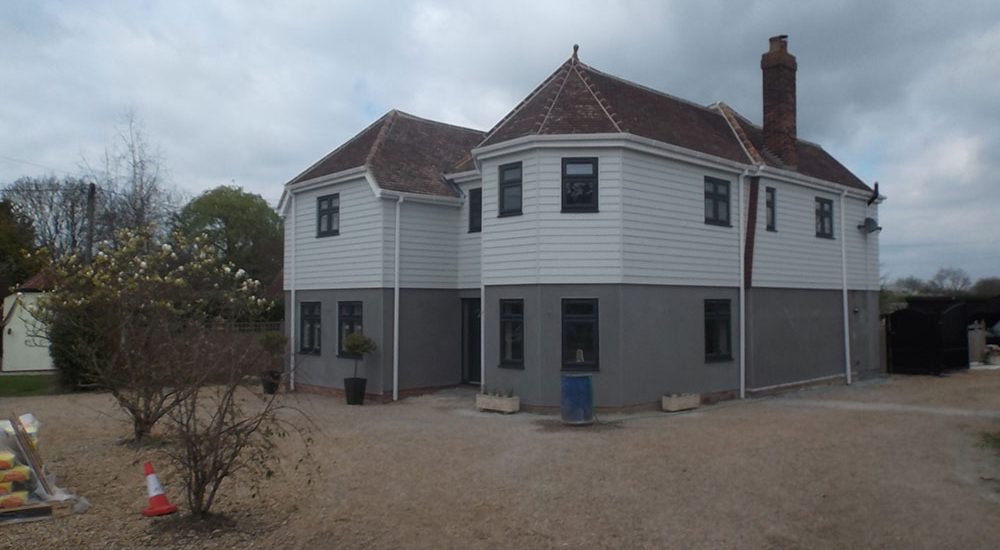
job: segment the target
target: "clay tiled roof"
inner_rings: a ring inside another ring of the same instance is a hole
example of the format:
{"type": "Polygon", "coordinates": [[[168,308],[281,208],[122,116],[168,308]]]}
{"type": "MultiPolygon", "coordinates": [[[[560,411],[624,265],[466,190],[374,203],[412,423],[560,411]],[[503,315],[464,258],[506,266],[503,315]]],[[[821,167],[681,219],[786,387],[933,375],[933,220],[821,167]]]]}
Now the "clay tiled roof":
{"type": "Polygon", "coordinates": [[[762,148],[762,130],[723,104],[710,107],[701,106],[599,71],[580,62],[574,54],[489,132],[479,147],[496,144],[523,136],[537,135],[612,133],[628,133],[737,162],[761,164],[797,171],[802,174],[860,189],[869,189],[862,181],[817,145],[798,140],[799,166],[787,167],[774,155],[762,148]]]}
{"type": "Polygon", "coordinates": [[[290,182],[292,184],[356,167],[368,166],[379,186],[385,189],[422,194],[455,196],[457,191],[443,179],[443,174],[451,171],[451,167],[468,155],[470,150],[483,139],[484,132],[424,119],[393,109],[360,133],[290,182]]]}
{"type": "Polygon", "coordinates": [[[34,275],[18,287],[18,291],[31,292],[39,292],[53,290],[57,285],[58,280],[54,274],[48,271],[42,271],[34,275]]]}

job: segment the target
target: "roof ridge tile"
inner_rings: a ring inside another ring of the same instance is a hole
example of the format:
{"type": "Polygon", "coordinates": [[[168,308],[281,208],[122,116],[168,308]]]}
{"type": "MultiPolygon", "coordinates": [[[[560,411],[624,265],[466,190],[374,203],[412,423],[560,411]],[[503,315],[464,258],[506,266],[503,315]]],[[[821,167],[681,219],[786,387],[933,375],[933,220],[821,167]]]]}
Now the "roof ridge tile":
{"type": "Polygon", "coordinates": [[[598,103],[604,113],[609,119],[614,127],[620,132],[628,132],[619,123],[616,119],[616,115],[609,101],[596,89],[596,85],[584,74],[580,72],[578,68],[574,66],[574,70],[579,76],[581,80],[585,85],[587,89],[598,103]]]}

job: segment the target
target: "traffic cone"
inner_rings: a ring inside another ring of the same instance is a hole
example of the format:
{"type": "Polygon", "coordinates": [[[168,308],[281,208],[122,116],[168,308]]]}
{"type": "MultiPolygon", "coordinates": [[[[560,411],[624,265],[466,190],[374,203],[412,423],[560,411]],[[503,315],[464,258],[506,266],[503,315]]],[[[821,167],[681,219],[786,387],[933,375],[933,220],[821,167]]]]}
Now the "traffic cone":
{"type": "Polygon", "coordinates": [[[150,462],[145,462],[144,467],[148,495],[149,505],[142,513],[147,517],[167,515],[171,514],[177,511],[176,505],[170,503],[166,497],[150,462]]]}

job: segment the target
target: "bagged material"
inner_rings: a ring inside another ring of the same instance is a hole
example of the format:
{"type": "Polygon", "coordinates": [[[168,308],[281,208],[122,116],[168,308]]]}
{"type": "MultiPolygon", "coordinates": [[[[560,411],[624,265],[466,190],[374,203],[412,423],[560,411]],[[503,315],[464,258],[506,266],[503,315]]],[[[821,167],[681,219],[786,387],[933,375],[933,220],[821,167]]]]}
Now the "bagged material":
{"type": "Polygon", "coordinates": [[[26,481],[30,478],[31,471],[29,467],[24,465],[19,465],[6,470],[0,470],[0,482],[22,482],[26,481]]]}
{"type": "Polygon", "coordinates": [[[28,502],[28,491],[18,491],[7,495],[0,496],[0,508],[15,508],[26,505],[28,502]]]}
{"type": "Polygon", "coordinates": [[[0,496],[9,494],[13,492],[13,482],[0,482],[0,496]]]}
{"type": "Polygon", "coordinates": [[[13,452],[0,448],[0,470],[4,470],[12,468],[16,463],[16,458],[13,452]]]}

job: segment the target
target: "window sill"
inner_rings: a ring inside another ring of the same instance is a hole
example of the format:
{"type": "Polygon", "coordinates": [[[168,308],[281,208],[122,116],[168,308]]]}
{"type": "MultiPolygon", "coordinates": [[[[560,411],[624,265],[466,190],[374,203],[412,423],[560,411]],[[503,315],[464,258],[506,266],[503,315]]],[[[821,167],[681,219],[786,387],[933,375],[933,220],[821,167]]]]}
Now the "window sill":
{"type": "Polygon", "coordinates": [[[561,372],[575,373],[598,372],[599,370],[598,365],[588,365],[584,366],[578,365],[565,365],[565,363],[562,367],[561,372]]]}
{"type": "Polygon", "coordinates": [[[340,231],[336,231],[334,232],[317,233],[316,237],[319,238],[333,236],[338,236],[340,231]]]}
{"type": "Polygon", "coordinates": [[[767,227],[769,228],[766,228],[766,231],[775,233],[777,232],[776,228],[771,227],[767,227]]]}
{"type": "Polygon", "coordinates": [[[498,364],[498,368],[508,369],[515,370],[525,370],[525,367],[523,363],[502,362],[498,364]]]}
{"type": "Polygon", "coordinates": [[[706,219],[704,223],[707,225],[732,228],[733,226],[728,222],[717,221],[711,220],[706,219]]]}
{"type": "Polygon", "coordinates": [[[566,208],[564,206],[561,210],[561,213],[598,213],[600,212],[598,208],[566,208]]]}
{"type": "Polygon", "coordinates": [[[296,353],[299,355],[314,356],[318,356],[322,355],[320,350],[312,351],[305,351],[301,350],[296,353]]]}
{"type": "Polygon", "coordinates": [[[835,238],[832,234],[828,235],[824,234],[816,234],[816,237],[830,240],[834,240],[835,238]]]}
{"type": "Polygon", "coordinates": [[[721,356],[705,357],[705,363],[708,364],[712,363],[716,363],[733,362],[733,356],[731,355],[726,356],[721,356]]]}
{"type": "Polygon", "coordinates": [[[500,218],[518,216],[522,215],[523,211],[512,211],[510,212],[500,212],[497,217],[500,218]]]}
{"type": "Polygon", "coordinates": [[[482,232],[481,228],[479,229],[472,229],[468,230],[468,233],[480,233],[482,232]]]}

